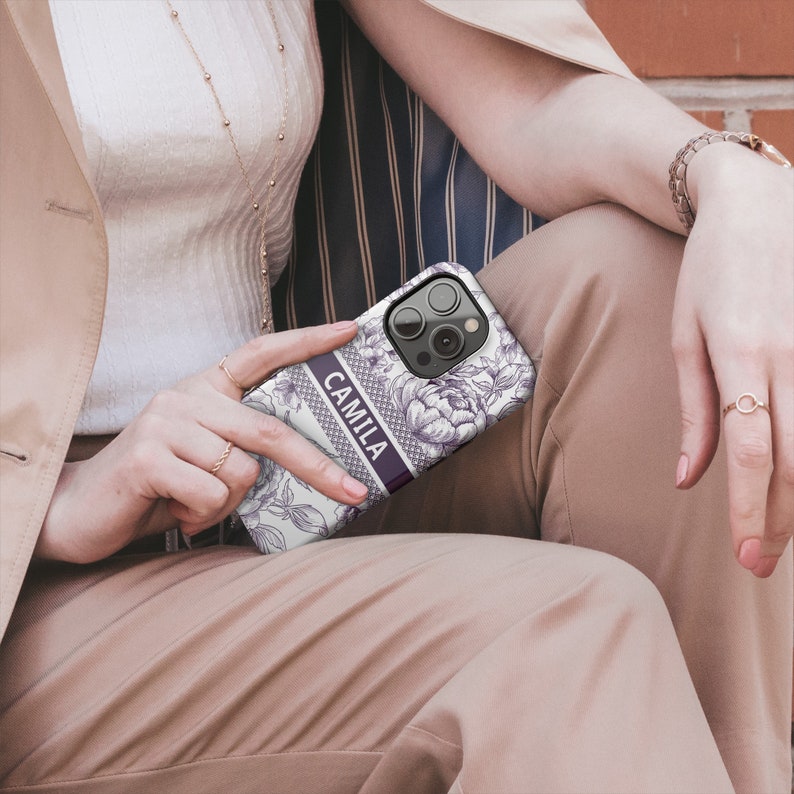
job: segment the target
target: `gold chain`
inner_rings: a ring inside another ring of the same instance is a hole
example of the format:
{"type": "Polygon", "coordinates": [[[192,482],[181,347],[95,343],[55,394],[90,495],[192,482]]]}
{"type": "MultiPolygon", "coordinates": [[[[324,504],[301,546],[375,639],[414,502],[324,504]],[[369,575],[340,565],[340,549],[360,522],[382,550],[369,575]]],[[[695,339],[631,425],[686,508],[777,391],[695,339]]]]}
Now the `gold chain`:
{"type": "Polygon", "coordinates": [[[241,156],[232,128],[232,123],[225,111],[212,82],[212,77],[205,66],[183,26],[179,14],[173,7],[171,0],[164,0],[172,19],[176,24],[200,69],[220,114],[225,129],[234,152],[235,158],[250,197],[252,207],[259,224],[259,268],[261,280],[262,300],[262,310],[260,327],[261,333],[270,333],[273,329],[273,317],[267,257],[266,227],[270,209],[272,195],[278,179],[282,144],[285,139],[289,102],[289,88],[286,61],[286,51],[271,0],[266,3],[274,29],[281,61],[283,81],[283,102],[281,119],[275,146],[272,172],[267,184],[264,207],[260,206],[241,156]]]}

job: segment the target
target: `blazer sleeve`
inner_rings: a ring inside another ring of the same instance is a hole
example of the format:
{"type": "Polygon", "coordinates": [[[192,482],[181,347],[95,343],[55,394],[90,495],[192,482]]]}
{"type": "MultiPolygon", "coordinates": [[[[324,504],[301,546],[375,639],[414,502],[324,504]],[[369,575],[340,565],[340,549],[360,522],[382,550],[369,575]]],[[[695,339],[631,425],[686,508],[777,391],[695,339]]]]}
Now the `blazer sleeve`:
{"type": "Polygon", "coordinates": [[[637,79],[617,54],[577,0],[530,0],[523,2],[516,0],[422,0],[425,4],[446,15],[464,23],[518,42],[537,50],[600,72],[616,75],[633,80],[637,79]]]}

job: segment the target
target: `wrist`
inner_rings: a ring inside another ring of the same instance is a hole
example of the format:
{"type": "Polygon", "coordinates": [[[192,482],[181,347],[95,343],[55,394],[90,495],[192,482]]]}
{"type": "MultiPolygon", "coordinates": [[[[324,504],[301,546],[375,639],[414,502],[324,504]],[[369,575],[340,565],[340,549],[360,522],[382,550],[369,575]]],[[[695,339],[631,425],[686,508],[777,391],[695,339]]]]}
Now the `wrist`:
{"type": "Polygon", "coordinates": [[[708,131],[692,139],[677,154],[669,170],[669,186],[677,213],[687,233],[694,223],[697,208],[705,196],[718,191],[731,190],[741,193],[745,192],[756,175],[760,177],[768,173],[767,169],[773,166],[791,168],[791,164],[777,149],[756,136],[748,133],[740,133],[708,131]],[[720,143],[731,144],[726,146],[712,145],[720,143]]]}
{"type": "Polygon", "coordinates": [[[62,468],[41,527],[34,550],[34,557],[42,559],[70,561],[68,550],[62,547],[62,539],[70,534],[64,527],[65,520],[69,513],[69,508],[64,504],[68,499],[69,486],[74,472],[75,464],[65,463],[62,468]]]}
{"type": "Polygon", "coordinates": [[[749,169],[751,171],[761,165],[761,159],[747,148],[739,146],[711,146],[698,153],[697,157],[693,159],[688,171],[687,184],[693,210],[695,214],[705,198],[711,194],[729,189],[735,189],[749,169]]]}

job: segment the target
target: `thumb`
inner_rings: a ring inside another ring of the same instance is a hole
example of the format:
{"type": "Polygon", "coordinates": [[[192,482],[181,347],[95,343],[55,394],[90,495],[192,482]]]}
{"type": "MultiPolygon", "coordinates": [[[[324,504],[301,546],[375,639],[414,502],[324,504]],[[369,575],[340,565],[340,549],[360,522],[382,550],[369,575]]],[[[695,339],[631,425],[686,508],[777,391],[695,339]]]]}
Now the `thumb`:
{"type": "Polygon", "coordinates": [[[673,352],[678,378],[681,421],[681,450],[676,473],[676,487],[686,489],[696,484],[709,466],[717,448],[720,430],[719,413],[719,394],[705,342],[697,329],[697,325],[693,323],[690,327],[695,333],[677,334],[674,326],[673,352]]]}

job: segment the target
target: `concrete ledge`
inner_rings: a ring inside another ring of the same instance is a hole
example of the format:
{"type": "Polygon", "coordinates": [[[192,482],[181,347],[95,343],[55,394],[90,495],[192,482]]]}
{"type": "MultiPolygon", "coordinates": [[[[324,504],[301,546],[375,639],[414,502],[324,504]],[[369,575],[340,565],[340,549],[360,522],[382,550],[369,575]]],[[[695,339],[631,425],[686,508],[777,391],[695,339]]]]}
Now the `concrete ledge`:
{"type": "Polygon", "coordinates": [[[720,110],[724,111],[767,110],[786,110],[794,108],[794,78],[649,78],[644,80],[645,84],[685,110],[720,110]]]}

